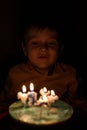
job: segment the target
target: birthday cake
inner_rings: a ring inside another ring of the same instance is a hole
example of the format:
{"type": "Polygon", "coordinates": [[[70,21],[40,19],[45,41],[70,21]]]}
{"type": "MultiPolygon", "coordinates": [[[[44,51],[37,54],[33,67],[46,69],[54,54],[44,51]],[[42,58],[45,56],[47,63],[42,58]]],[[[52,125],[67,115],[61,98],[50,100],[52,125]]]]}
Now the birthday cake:
{"type": "Polygon", "coordinates": [[[39,99],[37,99],[37,93],[33,91],[34,92],[29,92],[25,94],[25,92],[22,96],[22,93],[18,92],[17,94],[17,98],[20,100],[15,102],[9,106],[9,113],[12,118],[18,121],[29,124],[38,125],[46,125],[59,123],[67,120],[72,116],[73,112],[73,108],[68,104],[67,103],[60,100],[59,99],[58,95],[55,95],[54,91],[49,91],[48,92],[46,88],[42,89],[41,88],[40,93],[41,95],[39,99]]]}

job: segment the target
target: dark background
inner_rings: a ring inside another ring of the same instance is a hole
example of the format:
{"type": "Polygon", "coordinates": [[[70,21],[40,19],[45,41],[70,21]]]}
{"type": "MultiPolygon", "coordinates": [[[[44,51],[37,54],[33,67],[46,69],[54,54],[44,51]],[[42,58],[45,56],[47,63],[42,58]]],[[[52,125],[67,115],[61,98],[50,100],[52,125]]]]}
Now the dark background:
{"type": "Polygon", "coordinates": [[[86,38],[86,33],[84,32],[84,28],[86,31],[86,21],[85,23],[86,18],[85,7],[81,1],[77,2],[78,1],[63,2],[65,1],[57,2],[45,2],[41,1],[41,4],[39,1],[38,3],[34,1],[33,2],[29,2],[21,0],[4,0],[0,2],[0,89],[3,88],[7,75],[9,69],[16,64],[21,62],[23,60],[22,56],[23,56],[21,48],[20,49],[19,44],[21,40],[23,30],[26,25],[33,22],[33,21],[50,22],[59,26],[60,26],[61,29],[63,33],[63,37],[65,46],[61,57],[62,61],[69,64],[73,66],[77,69],[78,74],[81,76],[81,80],[83,81],[83,84],[81,88],[83,95],[86,95],[87,86],[86,79],[87,81],[86,68],[87,51],[86,38]]]}

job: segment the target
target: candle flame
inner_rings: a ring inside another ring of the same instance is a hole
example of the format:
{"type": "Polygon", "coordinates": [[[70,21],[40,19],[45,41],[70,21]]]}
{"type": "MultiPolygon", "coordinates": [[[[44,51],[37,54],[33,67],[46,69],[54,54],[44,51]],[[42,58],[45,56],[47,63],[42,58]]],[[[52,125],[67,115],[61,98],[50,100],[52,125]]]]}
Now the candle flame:
{"type": "Polygon", "coordinates": [[[46,94],[47,91],[47,88],[45,87],[44,86],[43,90],[46,94]]]}
{"type": "Polygon", "coordinates": [[[22,92],[25,93],[26,91],[26,86],[24,84],[22,87],[22,92]]]}
{"type": "Polygon", "coordinates": [[[32,83],[30,83],[30,90],[33,91],[34,89],[34,84],[32,83]]]}
{"type": "Polygon", "coordinates": [[[54,96],[55,96],[55,94],[54,90],[51,90],[51,95],[54,96]]]}

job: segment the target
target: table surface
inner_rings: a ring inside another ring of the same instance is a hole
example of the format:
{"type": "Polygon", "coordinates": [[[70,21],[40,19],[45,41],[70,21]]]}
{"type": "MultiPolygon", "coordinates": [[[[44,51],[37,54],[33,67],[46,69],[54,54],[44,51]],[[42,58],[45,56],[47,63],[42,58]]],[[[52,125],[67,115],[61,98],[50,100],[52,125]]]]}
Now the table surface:
{"type": "Polygon", "coordinates": [[[35,106],[30,107],[28,106],[24,107],[26,106],[22,106],[24,105],[20,102],[22,101],[18,101],[13,103],[9,106],[9,113],[12,118],[16,120],[27,124],[40,125],[47,125],[59,123],[63,122],[71,118],[72,114],[73,114],[73,110],[72,106],[71,106],[65,102],[60,100],[56,101],[55,103],[53,103],[51,107],[45,107],[47,108],[35,106]]]}

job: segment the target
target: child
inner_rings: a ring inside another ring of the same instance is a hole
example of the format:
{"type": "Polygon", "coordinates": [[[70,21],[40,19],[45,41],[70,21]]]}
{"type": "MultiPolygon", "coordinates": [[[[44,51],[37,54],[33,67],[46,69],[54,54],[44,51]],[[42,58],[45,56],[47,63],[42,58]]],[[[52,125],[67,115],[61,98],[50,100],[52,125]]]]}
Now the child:
{"type": "Polygon", "coordinates": [[[61,43],[60,34],[55,28],[51,28],[48,26],[42,26],[44,27],[38,26],[30,26],[25,32],[23,39],[22,44],[23,51],[26,57],[27,57],[27,61],[25,63],[17,65],[14,67],[10,69],[4,90],[0,95],[0,111],[3,111],[4,109],[8,109],[8,106],[12,103],[17,100],[17,92],[21,91],[23,83],[24,84],[26,85],[28,90],[29,90],[29,84],[32,82],[34,85],[34,90],[39,93],[39,90],[45,86],[50,91],[52,88],[59,97],[59,99],[64,101],[72,105],[73,109],[76,109],[78,105],[76,105],[77,103],[76,97],[77,89],[79,84],[76,73],[75,69],[70,66],[59,62],[59,57],[63,48],[63,44],[61,43]],[[5,105],[6,107],[2,107],[5,105]]]}

